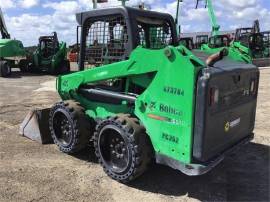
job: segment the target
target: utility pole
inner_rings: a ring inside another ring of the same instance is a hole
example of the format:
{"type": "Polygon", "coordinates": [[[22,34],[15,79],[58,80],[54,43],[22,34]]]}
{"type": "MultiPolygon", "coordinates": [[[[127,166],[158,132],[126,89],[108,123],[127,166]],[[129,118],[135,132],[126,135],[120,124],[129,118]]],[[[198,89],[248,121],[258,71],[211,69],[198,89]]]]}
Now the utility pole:
{"type": "Polygon", "coordinates": [[[93,9],[97,9],[97,0],[92,0],[93,2],[93,9]]]}
{"type": "Polygon", "coordinates": [[[178,33],[178,36],[181,32],[181,25],[177,24],[180,23],[178,21],[179,15],[180,5],[180,1],[182,4],[183,0],[177,0],[177,8],[175,20],[176,27],[179,29],[177,29],[178,33]]]}

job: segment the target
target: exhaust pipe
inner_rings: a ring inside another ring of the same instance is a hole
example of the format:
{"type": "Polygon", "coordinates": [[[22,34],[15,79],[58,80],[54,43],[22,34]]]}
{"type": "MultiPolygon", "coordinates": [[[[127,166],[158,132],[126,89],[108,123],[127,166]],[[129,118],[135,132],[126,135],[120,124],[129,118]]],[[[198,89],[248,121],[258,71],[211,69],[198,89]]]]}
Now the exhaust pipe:
{"type": "Polygon", "coordinates": [[[213,67],[215,63],[221,60],[226,56],[228,56],[229,52],[227,48],[222,49],[220,52],[219,52],[212,55],[207,58],[206,62],[207,66],[213,67]]]}

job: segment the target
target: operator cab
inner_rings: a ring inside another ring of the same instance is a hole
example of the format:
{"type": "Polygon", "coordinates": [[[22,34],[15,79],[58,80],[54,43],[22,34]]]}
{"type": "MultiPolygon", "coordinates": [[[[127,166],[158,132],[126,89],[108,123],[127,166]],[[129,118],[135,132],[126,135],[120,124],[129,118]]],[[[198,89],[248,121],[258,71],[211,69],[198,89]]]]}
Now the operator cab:
{"type": "Polygon", "coordinates": [[[41,54],[42,57],[45,58],[49,58],[55,54],[58,51],[59,47],[59,43],[57,35],[56,31],[55,33],[54,31],[53,36],[43,36],[39,38],[39,47],[41,54]]]}
{"type": "Polygon", "coordinates": [[[254,32],[254,28],[240,28],[236,30],[235,39],[235,41],[237,41],[241,43],[243,45],[249,48],[251,48],[250,49],[252,53],[252,57],[262,57],[264,49],[264,36],[263,34],[258,32],[254,32]]]}
{"type": "Polygon", "coordinates": [[[264,49],[265,49],[264,45],[263,34],[259,33],[253,33],[255,34],[251,34],[248,38],[249,42],[248,40],[248,46],[252,51],[252,55],[255,59],[258,55],[258,57],[262,57],[263,55],[264,49]]]}
{"type": "Polygon", "coordinates": [[[263,35],[264,46],[269,48],[270,46],[270,31],[265,31],[263,32],[260,33],[263,35]]]}
{"type": "Polygon", "coordinates": [[[227,47],[229,46],[231,41],[228,35],[216,35],[218,36],[213,36],[209,38],[209,47],[212,48],[216,48],[227,47]]]}
{"type": "Polygon", "coordinates": [[[191,37],[182,37],[184,38],[180,38],[179,43],[179,44],[183,45],[190,50],[194,49],[194,47],[193,38],[191,37]]]}
{"type": "Polygon", "coordinates": [[[240,29],[236,29],[235,37],[235,41],[239,41],[243,42],[242,41],[246,42],[248,40],[245,40],[249,37],[248,36],[252,34],[254,29],[252,28],[238,28],[240,29]]]}
{"type": "Polygon", "coordinates": [[[157,12],[127,7],[118,7],[116,8],[111,8],[95,10],[90,11],[77,14],[77,20],[82,29],[81,33],[80,62],[79,66],[81,70],[113,63],[128,59],[131,52],[138,46],[150,49],[160,49],[170,45],[174,46],[178,45],[176,30],[174,20],[171,15],[157,12]]]}
{"type": "Polygon", "coordinates": [[[203,44],[207,44],[208,40],[208,35],[197,35],[196,38],[196,44],[195,45],[197,49],[200,49],[202,45],[203,44]]]}
{"type": "Polygon", "coordinates": [[[265,31],[260,33],[263,35],[263,45],[265,49],[265,51],[264,56],[266,57],[270,57],[270,31],[265,31]]]}
{"type": "Polygon", "coordinates": [[[241,42],[243,45],[249,47],[250,40],[250,36],[253,34],[254,30],[253,28],[238,28],[240,29],[236,29],[235,38],[234,40],[237,41],[241,42]]]}

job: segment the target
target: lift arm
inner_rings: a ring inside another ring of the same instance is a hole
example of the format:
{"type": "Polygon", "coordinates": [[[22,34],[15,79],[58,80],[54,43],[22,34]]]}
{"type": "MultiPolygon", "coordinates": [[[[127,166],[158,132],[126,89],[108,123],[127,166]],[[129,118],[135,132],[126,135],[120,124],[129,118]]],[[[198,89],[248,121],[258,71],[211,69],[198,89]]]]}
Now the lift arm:
{"type": "Polygon", "coordinates": [[[193,56],[193,54],[187,50],[184,46],[179,46],[177,47],[168,47],[164,49],[156,50],[150,50],[139,47],[134,50],[133,51],[128,60],[123,61],[105,65],[99,68],[93,68],[67,75],[63,76],[59,76],[57,80],[57,89],[62,98],[66,98],[70,96],[70,92],[74,92],[78,89],[80,85],[89,83],[93,83],[107,80],[117,78],[121,78],[129,76],[136,76],[153,72],[157,72],[164,69],[163,67],[169,65],[173,65],[172,61],[167,58],[171,56],[166,56],[165,52],[168,51],[168,54],[175,57],[174,61],[186,61],[188,66],[191,60],[197,62],[195,63],[200,64],[200,68],[204,66],[204,63],[200,60],[193,56]],[[149,58],[160,58],[158,59],[149,60],[149,58]],[[183,50],[186,54],[188,55],[183,55],[183,50]]]}
{"type": "Polygon", "coordinates": [[[207,7],[209,16],[211,21],[212,29],[212,36],[216,36],[220,34],[219,29],[220,29],[220,25],[218,25],[214,10],[212,2],[212,0],[197,0],[196,8],[197,8],[200,1],[205,1],[206,5],[204,6],[207,7]]]}
{"type": "Polygon", "coordinates": [[[218,25],[217,21],[214,11],[214,9],[212,4],[212,0],[206,0],[207,2],[207,6],[209,15],[211,20],[212,28],[212,35],[215,36],[221,34],[219,33],[220,25],[218,25]]]}
{"type": "Polygon", "coordinates": [[[10,34],[8,33],[7,29],[3,15],[1,8],[0,9],[0,31],[3,39],[8,39],[10,38],[10,34]]]}

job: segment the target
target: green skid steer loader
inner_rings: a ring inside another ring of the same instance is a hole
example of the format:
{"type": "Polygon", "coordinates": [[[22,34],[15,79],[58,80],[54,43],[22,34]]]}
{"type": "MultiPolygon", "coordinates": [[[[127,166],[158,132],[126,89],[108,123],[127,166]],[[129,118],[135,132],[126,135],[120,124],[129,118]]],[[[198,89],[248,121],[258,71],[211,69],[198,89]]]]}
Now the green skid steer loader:
{"type": "Polygon", "coordinates": [[[79,65],[81,71],[67,75],[59,76],[57,80],[57,90],[63,101],[56,103],[49,111],[49,127],[52,138],[61,151],[67,153],[74,153],[80,151],[90,143],[94,146],[96,155],[105,172],[112,178],[121,182],[126,183],[142,175],[152,161],[163,164],[189,175],[200,175],[206,173],[214,167],[230,152],[241,145],[250,141],[253,137],[259,79],[259,70],[243,57],[239,52],[226,48],[214,55],[210,55],[202,51],[192,52],[183,46],[178,44],[178,40],[175,23],[171,15],[157,12],[142,10],[126,7],[95,10],[77,14],[77,21],[82,26],[79,65]]]}
{"type": "Polygon", "coordinates": [[[70,72],[70,64],[68,60],[67,59],[67,52],[66,43],[64,42],[59,42],[58,40],[57,33],[55,32],[54,31],[52,36],[42,36],[39,38],[39,42],[38,47],[32,56],[32,62],[28,70],[24,70],[26,71],[47,72],[51,74],[65,74],[70,72]]]}

